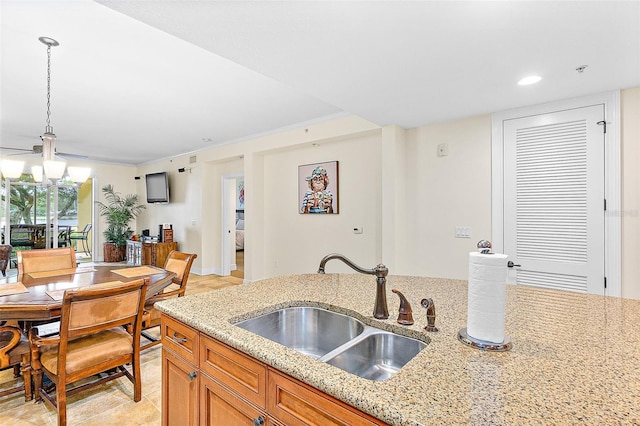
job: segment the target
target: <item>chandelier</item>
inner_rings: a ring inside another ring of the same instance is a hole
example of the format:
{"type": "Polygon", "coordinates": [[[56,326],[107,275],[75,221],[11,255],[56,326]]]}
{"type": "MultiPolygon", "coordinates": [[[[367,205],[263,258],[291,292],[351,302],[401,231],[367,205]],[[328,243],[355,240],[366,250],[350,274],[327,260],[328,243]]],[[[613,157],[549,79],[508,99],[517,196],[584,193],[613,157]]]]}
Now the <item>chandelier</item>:
{"type": "MultiPolygon", "coordinates": [[[[92,169],[85,167],[74,167],[72,166],[66,167],[66,161],[55,160],[55,146],[56,136],[51,125],[50,118],[51,113],[50,109],[51,89],[51,48],[60,45],[54,38],[44,37],[39,37],[39,41],[47,46],[47,105],[46,103],[47,114],[45,132],[41,137],[42,143],[42,165],[36,165],[31,168],[32,175],[35,182],[42,182],[50,180],[55,182],[63,177],[66,169],[70,180],[77,183],[84,183],[89,177],[92,169]]],[[[21,176],[24,168],[24,161],[2,160],[2,174],[7,178],[17,178],[21,176]]]]}

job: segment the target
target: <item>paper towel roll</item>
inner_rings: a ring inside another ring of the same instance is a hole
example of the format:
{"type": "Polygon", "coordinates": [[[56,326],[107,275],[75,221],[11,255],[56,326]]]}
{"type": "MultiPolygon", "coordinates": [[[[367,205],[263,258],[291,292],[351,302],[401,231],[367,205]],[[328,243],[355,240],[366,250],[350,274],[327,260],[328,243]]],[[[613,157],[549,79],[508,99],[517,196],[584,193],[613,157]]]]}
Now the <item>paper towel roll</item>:
{"type": "Polygon", "coordinates": [[[507,255],[495,253],[491,254],[482,254],[478,252],[470,252],[469,257],[468,306],[467,329],[468,336],[474,339],[494,343],[503,343],[505,339],[505,315],[506,295],[507,255]]]}

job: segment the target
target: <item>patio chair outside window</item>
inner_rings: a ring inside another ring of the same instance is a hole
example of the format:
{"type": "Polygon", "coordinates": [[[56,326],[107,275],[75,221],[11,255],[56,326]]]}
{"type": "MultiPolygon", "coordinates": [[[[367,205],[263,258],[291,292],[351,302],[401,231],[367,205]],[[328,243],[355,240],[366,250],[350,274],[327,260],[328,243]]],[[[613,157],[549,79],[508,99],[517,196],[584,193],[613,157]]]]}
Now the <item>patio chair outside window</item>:
{"type": "Polygon", "coordinates": [[[72,232],[69,237],[69,241],[76,241],[76,246],[77,248],[77,241],[81,241],[83,252],[91,256],[90,248],[88,242],[88,235],[92,227],[91,223],[85,225],[84,230],[80,231],[72,232]]]}

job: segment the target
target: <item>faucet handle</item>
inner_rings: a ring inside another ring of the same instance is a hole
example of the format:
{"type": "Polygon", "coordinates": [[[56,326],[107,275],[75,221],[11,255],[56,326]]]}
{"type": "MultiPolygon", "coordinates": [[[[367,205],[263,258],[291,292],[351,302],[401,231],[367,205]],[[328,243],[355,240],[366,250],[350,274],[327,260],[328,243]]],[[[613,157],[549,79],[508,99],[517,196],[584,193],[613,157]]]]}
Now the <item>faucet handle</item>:
{"type": "Polygon", "coordinates": [[[437,332],[438,328],[435,325],[436,314],[435,311],[435,305],[432,298],[426,298],[421,300],[421,306],[427,310],[426,314],[427,318],[427,325],[424,329],[429,332],[437,332]]]}
{"type": "Polygon", "coordinates": [[[411,306],[403,294],[399,291],[395,289],[392,289],[392,292],[398,295],[400,299],[400,303],[399,312],[397,320],[398,323],[404,325],[412,325],[414,322],[412,315],[412,310],[411,306]]]}

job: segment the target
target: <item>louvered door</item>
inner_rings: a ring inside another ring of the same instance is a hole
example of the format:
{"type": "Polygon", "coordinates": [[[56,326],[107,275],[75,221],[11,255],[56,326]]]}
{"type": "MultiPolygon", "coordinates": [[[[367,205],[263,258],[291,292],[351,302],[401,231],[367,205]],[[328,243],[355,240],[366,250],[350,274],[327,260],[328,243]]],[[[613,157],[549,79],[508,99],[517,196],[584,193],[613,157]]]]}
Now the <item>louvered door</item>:
{"type": "Polygon", "coordinates": [[[580,292],[604,294],[604,129],[596,123],[604,118],[604,105],[588,107],[504,121],[504,200],[505,252],[515,264],[522,265],[510,271],[510,280],[518,284],[580,292]]]}

